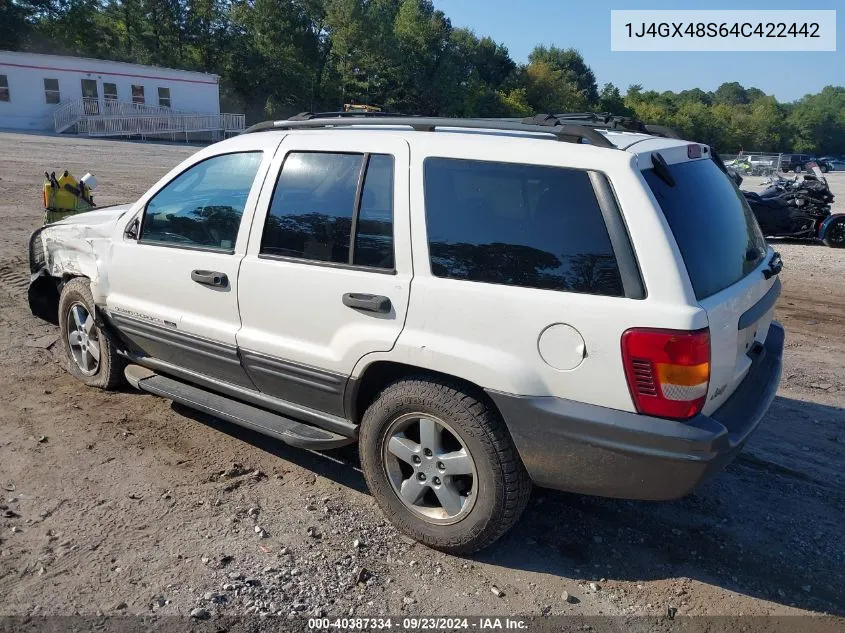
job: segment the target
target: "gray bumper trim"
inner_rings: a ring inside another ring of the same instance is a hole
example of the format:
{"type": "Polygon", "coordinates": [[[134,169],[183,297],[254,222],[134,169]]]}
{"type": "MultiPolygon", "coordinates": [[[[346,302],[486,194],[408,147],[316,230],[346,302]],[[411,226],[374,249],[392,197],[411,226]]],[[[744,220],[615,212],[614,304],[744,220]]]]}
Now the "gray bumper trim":
{"type": "Polygon", "coordinates": [[[685,422],[668,420],[551,397],[516,396],[492,391],[487,391],[500,410],[529,473],[538,485],[594,495],[638,499],[669,499],[683,496],[712,474],[723,468],[738,454],[746,440],[762,419],[775,396],[781,374],[784,332],[778,323],[772,322],[765,345],[756,350],[748,375],[736,391],[712,416],[699,415],[685,422]]]}

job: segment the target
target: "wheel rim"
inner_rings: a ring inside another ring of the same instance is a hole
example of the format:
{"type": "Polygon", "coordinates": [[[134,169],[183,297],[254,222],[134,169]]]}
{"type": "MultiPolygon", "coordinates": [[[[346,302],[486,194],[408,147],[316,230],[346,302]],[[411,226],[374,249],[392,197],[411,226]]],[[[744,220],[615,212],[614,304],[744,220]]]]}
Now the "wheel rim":
{"type": "Polygon", "coordinates": [[[94,319],[84,304],[78,302],[71,305],[68,311],[67,320],[66,334],[72,359],[83,374],[89,376],[96,374],[99,368],[101,348],[101,341],[98,329],[95,324],[94,319]]]}
{"type": "Polygon", "coordinates": [[[466,517],[473,508],[477,495],[477,469],[471,454],[460,437],[450,425],[437,417],[421,413],[411,413],[397,418],[389,427],[384,439],[382,450],[386,474],[398,499],[415,514],[427,522],[442,524],[456,523],[466,517]]]}
{"type": "Polygon", "coordinates": [[[829,242],[838,245],[845,243],[845,221],[837,221],[828,227],[826,237],[829,242]]]}

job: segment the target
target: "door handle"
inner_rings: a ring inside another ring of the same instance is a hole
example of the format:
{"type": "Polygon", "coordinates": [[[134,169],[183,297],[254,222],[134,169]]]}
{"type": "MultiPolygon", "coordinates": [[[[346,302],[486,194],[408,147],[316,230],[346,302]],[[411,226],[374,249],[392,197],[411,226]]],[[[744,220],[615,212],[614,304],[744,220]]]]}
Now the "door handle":
{"type": "Polygon", "coordinates": [[[371,312],[384,313],[389,313],[391,309],[391,303],[389,298],[385,296],[368,294],[354,293],[345,293],[342,298],[343,304],[348,307],[359,310],[371,312]]]}
{"type": "Polygon", "coordinates": [[[202,284],[217,287],[228,287],[228,278],[226,274],[221,272],[204,270],[193,270],[191,273],[191,279],[196,282],[202,284]]]}

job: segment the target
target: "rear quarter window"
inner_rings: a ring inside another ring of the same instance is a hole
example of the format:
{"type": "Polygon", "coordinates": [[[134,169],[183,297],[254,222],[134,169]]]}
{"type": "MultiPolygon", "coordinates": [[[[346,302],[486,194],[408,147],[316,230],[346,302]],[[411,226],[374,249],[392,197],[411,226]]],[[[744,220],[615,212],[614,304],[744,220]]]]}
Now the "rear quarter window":
{"type": "Polygon", "coordinates": [[[431,270],[435,276],[477,282],[623,297],[623,287],[615,256],[596,195],[586,171],[543,166],[442,158],[427,158],[424,167],[426,219],[431,270]]]}

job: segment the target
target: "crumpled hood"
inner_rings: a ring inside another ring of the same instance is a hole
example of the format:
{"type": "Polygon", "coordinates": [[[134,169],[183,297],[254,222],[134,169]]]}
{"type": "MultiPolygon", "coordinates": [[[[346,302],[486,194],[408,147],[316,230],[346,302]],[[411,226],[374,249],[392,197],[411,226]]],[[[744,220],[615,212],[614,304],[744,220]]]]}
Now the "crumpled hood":
{"type": "Polygon", "coordinates": [[[132,203],[111,206],[100,209],[96,209],[74,215],[53,224],[49,225],[49,229],[67,226],[76,229],[80,229],[84,227],[91,227],[92,231],[95,235],[103,235],[103,229],[109,233],[117,220],[122,216],[132,207],[132,203]]]}

